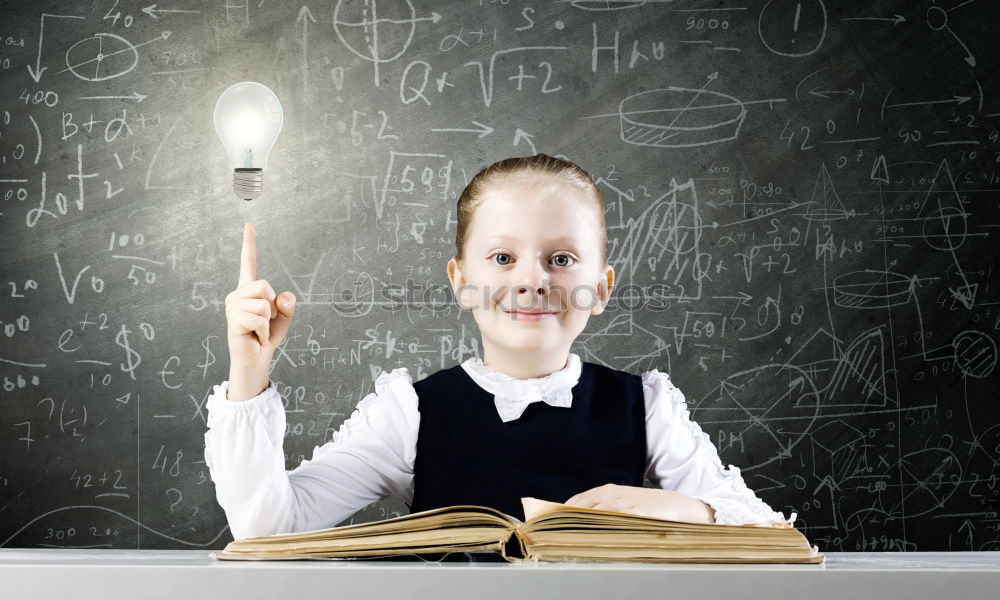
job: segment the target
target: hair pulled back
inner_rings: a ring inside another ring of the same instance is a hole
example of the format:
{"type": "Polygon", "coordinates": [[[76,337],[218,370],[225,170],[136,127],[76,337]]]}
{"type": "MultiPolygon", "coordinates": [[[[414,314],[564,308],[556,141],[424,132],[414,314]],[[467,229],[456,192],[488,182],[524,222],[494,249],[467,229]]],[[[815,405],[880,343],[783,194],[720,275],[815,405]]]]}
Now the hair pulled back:
{"type": "Polygon", "coordinates": [[[497,161],[478,172],[470,181],[463,191],[457,202],[457,227],[455,243],[456,247],[455,259],[464,264],[464,246],[474,215],[485,198],[486,190],[508,178],[524,175],[541,175],[550,177],[556,181],[575,185],[587,192],[592,201],[598,221],[600,260],[599,266],[603,266],[607,259],[607,235],[603,199],[600,191],[589,174],[575,163],[548,155],[539,153],[532,156],[507,158],[497,161]]]}

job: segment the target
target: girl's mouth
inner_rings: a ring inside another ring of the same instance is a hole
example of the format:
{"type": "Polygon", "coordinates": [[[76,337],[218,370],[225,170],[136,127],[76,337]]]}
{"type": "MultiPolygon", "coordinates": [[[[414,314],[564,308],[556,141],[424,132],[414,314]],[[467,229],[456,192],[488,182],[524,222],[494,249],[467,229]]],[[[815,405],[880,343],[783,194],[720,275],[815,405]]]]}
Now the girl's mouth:
{"type": "Polygon", "coordinates": [[[544,311],[503,311],[510,316],[512,320],[523,321],[541,321],[555,316],[556,312],[544,311]]]}

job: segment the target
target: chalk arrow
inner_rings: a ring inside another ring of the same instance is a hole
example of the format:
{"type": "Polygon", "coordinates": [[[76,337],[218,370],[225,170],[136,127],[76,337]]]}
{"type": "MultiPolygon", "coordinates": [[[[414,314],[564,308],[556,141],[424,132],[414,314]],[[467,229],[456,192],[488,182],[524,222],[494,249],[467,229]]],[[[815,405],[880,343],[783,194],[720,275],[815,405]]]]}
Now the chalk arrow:
{"type": "Polygon", "coordinates": [[[141,94],[134,92],[130,95],[122,96],[105,96],[83,97],[77,98],[81,100],[86,99],[130,99],[135,100],[140,103],[149,96],[141,94]]]}
{"type": "Polygon", "coordinates": [[[472,122],[478,127],[475,129],[451,128],[437,128],[431,130],[433,131],[446,131],[479,133],[478,138],[484,137],[494,131],[493,127],[474,121],[472,122]]]}
{"type": "Polygon", "coordinates": [[[522,130],[520,128],[516,129],[514,141],[513,145],[517,146],[522,139],[526,141],[531,148],[532,155],[533,154],[537,153],[534,145],[532,141],[533,136],[522,130]]]}
{"type": "Polygon", "coordinates": [[[81,19],[85,18],[81,16],[59,15],[53,15],[44,13],[41,15],[39,35],[38,49],[35,68],[33,70],[30,64],[26,66],[29,74],[36,83],[39,83],[44,70],[48,67],[41,67],[40,63],[43,40],[44,22],[45,17],[58,18],[66,18],[81,19]]]}
{"type": "Polygon", "coordinates": [[[159,9],[156,9],[156,3],[141,9],[142,12],[155,19],[159,19],[156,13],[200,13],[200,11],[192,10],[159,9]]]}

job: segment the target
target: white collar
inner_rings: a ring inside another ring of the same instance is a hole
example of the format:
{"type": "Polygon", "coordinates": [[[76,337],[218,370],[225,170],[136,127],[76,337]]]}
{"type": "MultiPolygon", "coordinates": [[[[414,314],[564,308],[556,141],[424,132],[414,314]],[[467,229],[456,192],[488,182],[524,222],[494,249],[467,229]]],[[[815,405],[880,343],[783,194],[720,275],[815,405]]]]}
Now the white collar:
{"type": "Polygon", "coordinates": [[[502,421],[505,422],[519,418],[528,404],[537,401],[543,401],[552,406],[570,407],[572,403],[572,388],[577,384],[582,370],[581,361],[578,355],[570,352],[566,366],[559,370],[541,377],[520,380],[487,366],[478,358],[469,358],[460,365],[478,385],[494,396],[495,405],[502,421]]]}

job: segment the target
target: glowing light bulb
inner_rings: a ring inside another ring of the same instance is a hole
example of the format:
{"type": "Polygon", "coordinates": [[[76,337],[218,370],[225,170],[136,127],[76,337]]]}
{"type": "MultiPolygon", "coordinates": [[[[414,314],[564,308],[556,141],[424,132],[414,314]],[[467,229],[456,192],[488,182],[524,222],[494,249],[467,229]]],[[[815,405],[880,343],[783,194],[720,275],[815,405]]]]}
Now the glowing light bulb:
{"type": "Polygon", "coordinates": [[[223,92],[216,103],[213,120],[216,131],[224,146],[231,166],[234,170],[234,191],[237,197],[252,200],[259,196],[263,188],[263,170],[266,166],[268,156],[281,130],[283,122],[283,111],[277,96],[267,87],[257,82],[245,81],[230,86],[223,92]]]}

